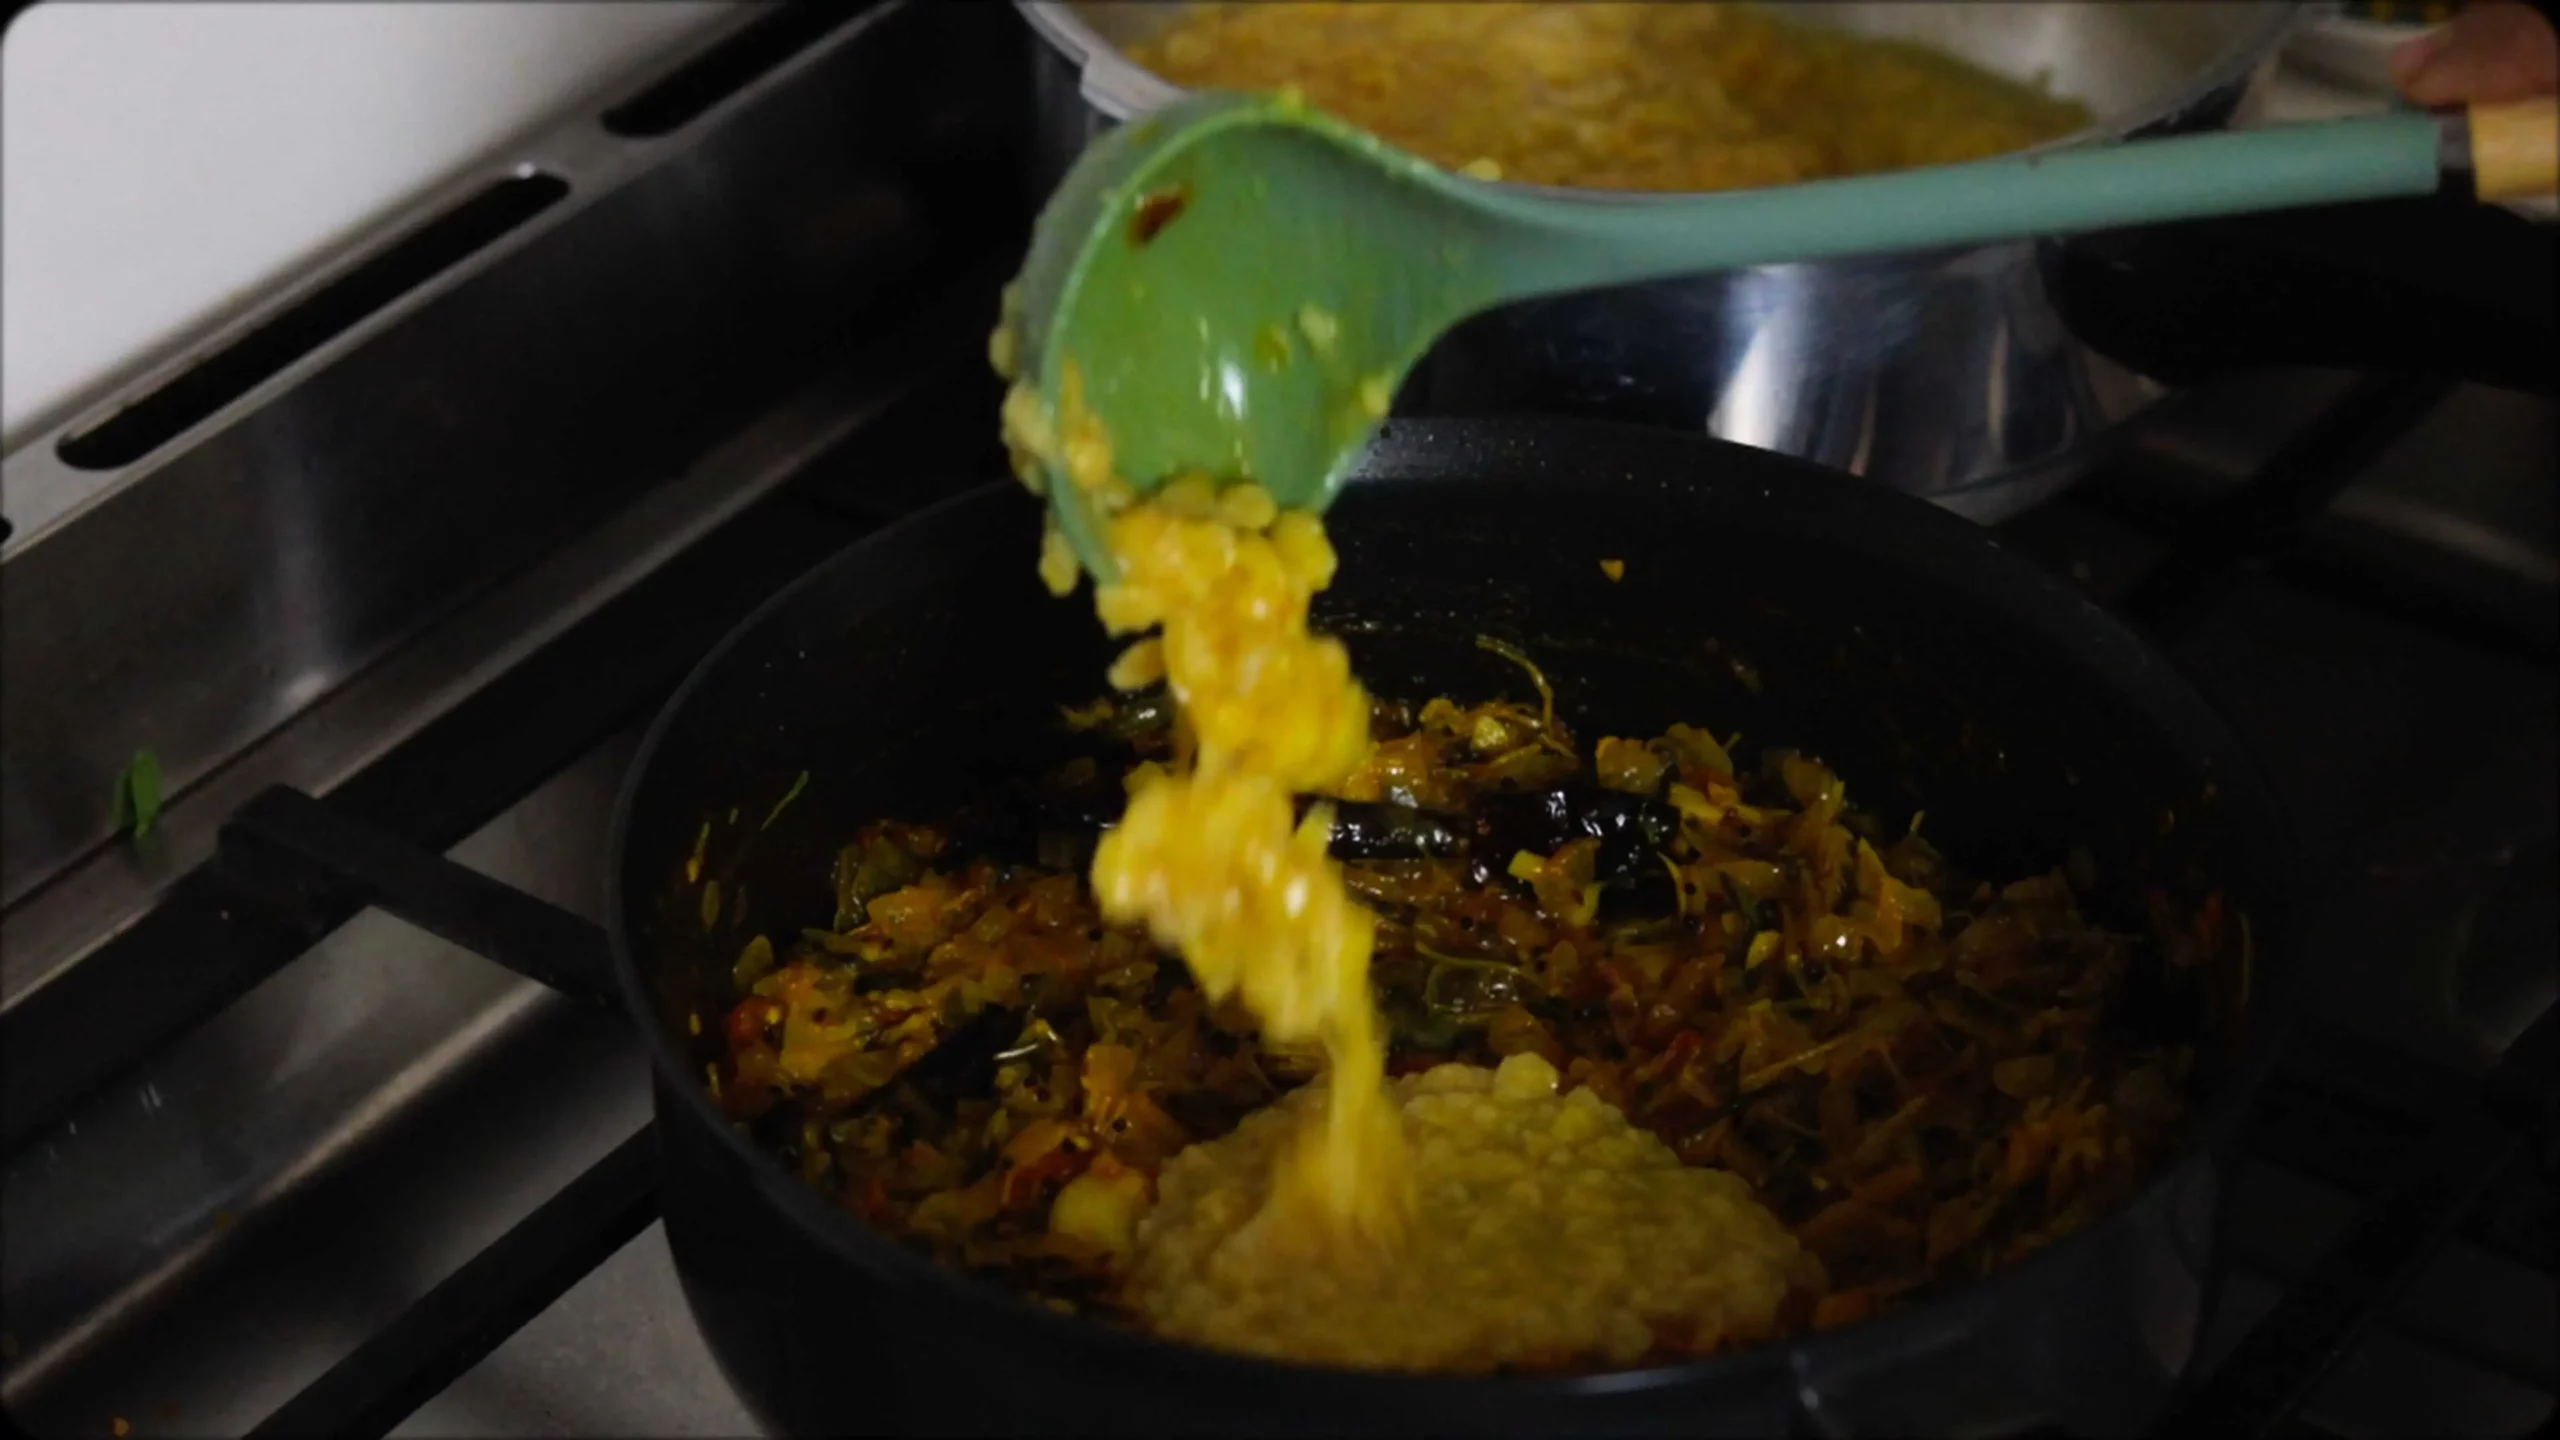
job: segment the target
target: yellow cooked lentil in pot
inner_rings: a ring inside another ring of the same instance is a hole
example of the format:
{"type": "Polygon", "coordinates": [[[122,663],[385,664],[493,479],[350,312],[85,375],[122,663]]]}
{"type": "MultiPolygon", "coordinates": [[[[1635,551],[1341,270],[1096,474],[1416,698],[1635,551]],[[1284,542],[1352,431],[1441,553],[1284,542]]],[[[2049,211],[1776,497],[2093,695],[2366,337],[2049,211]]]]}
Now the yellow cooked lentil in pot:
{"type": "Polygon", "coordinates": [[[1986,158],[2061,137],[2089,123],[2086,107],[1991,75],[1924,47],[1786,22],[1758,5],[1713,3],[1255,3],[1197,5],[1129,53],[1138,64],[1183,88],[1261,91],[1295,86],[1314,105],[1442,165],[1483,178],[1602,189],[1707,192],[1986,158]]]}

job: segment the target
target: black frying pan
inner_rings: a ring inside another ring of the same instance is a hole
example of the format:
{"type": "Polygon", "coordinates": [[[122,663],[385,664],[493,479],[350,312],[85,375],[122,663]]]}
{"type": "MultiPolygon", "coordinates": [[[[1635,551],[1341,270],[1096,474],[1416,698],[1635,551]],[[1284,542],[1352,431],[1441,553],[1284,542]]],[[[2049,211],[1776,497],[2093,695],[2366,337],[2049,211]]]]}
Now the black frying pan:
{"type": "Polygon", "coordinates": [[[703,662],[650,732],[622,797],[612,909],[616,972],[654,1060],[667,1233],[698,1322],[742,1396],[775,1427],[793,1432],[1053,1430],[1509,1432],[1538,1434],[1976,1430],[2054,1419],[2088,1435],[2134,1430],[2159,1411],[2196,1343],[2222,1155],[2284,1015],[2287,858],[2267,791],[2229,733],[2155,653],[2110,617],[1973,526],[1902,496],[1771,454],[1664,431],[1545,421],[1395,424],[1329,520],[1344,563],[1319,619],[1347,638],[1362,676],[1382,694],[1526,695],[1520,672],[1473,644],[1482,632],[1518,643],[1543,665],[1577,734],[1652,733],[1679,719],[1821,754],[1888,825],[1923,807],[1936,842],[1979,873],[2025,873],[2085,844],[2114,894],[2098,911],[2128,919],[2139,885],[2225,889],[2252,919],[2256,959],[2243,1004],[2200,1047],[2208,1100],[2196,1145],[2120,1213],[1957,1293],[1804,1340],[1667,1369],[1586,1379],[1412,1378],[1307,1370],[1192,1350],[1049,1312],[938,1267],[834,1209],[719,1114],[702,1087],[719,1027],[690,1036],[687,1016],[727,1010],[727,970],[747,934],[827,920],[831,853],[866,818],[938,811],[968,775],[1050,725],[1056,704],[1091,698],[1110,653],[1085,599],[1051,601],[1035,581],[1037,507],[1009,483],[973,492],[860,543],[779,595],[703,662]],[[682,870],[706,819],[729,913],[709,936],[682,870]],[[805,770],[809,781],[766,829],[763,816],[805,770]],[[1625,561],[1622,584],[1603,578],[1602,557],[1625,561]]]}

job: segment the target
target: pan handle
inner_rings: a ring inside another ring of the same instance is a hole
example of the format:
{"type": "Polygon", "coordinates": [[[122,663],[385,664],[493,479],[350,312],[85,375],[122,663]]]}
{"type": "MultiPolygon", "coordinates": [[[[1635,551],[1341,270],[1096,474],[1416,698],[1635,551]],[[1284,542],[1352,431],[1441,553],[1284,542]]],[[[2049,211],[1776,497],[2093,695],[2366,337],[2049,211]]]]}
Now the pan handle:
{"type": "Polygon", "coordinates": [[[221,829],[219,864],[244,900],[267,908],[286,925],[300,924],[300,917],[342,912],[348,902],[375,907],[592,1008],[619,1008],[609,940],[601,926],[340,813],[312,796],[280,784],[262,792],[221,829]]]}
{"type": "Polygon", "coordinates": [[[2560,395],[2560,319],[2555,319],[2555,262],[2560,262],[2560,228],[2452,192],[2099,232],[2052,243],[2043,252],[2047,290],[2066,325],[2081,341],[2138,373],[2175,385],[2192,384],[2219,372],[2259,366],[2303,366],[2419,374],[2560,395]]]}

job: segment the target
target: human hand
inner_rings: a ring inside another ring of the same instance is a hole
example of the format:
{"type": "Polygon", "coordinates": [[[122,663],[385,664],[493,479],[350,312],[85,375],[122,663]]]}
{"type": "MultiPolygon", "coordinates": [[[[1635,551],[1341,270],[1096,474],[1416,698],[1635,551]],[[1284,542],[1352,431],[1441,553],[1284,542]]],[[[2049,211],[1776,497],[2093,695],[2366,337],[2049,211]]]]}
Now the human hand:
{"type": "Polygon", "coordinates": [[[2513,0],[2486,0],[2467,6],[2450,22],[2401,44],[2390,55],[2391,74],[2402,95],[2416,105],[2438,107],[2521,100],[2560,93],[2560,42],[2549,19],[2532,6],[2513,0]]]}

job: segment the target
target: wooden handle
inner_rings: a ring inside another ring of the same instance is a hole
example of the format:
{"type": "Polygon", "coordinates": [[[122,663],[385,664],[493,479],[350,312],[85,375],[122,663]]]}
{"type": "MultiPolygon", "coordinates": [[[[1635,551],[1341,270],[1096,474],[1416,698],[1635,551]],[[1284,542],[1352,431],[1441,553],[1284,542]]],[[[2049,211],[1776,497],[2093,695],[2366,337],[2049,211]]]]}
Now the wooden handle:
{"type": "Polygon", "coordinates": [[[2499,201],[2551,195],[2560,191],[2560,99],[2546,96],[2524,101],[2471,106],[2468,117],[2477,196],[2482,200],[2499,201]]]}

